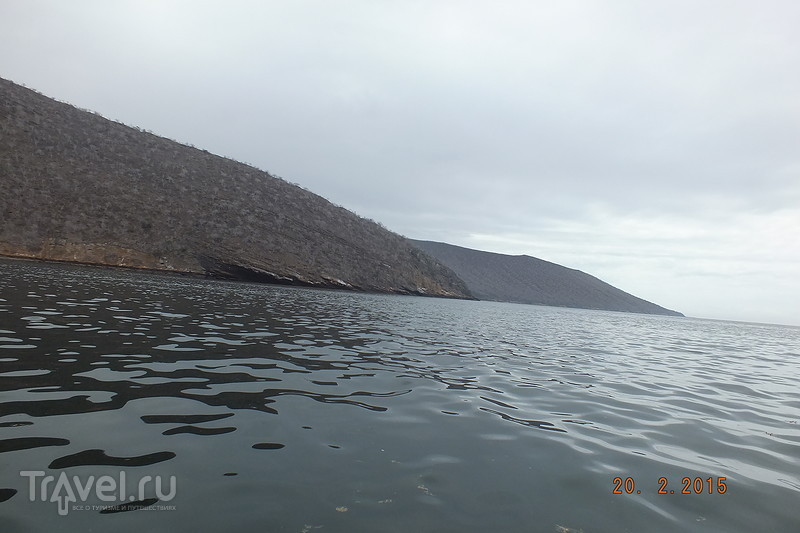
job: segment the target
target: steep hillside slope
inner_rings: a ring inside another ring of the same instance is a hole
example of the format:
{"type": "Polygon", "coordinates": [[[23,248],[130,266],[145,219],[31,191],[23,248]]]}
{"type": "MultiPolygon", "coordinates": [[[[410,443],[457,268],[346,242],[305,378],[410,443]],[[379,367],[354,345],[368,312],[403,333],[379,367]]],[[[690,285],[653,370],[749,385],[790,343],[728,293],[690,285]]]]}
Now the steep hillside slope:
{"type": "Polygon", "coordinates": [[[412,240],[414,244],[449,267],[465,281],[469,290],[479,299],[556,306],[678,316],[683,314],[662,307],[627,293],[586,273],[529,256],[513,256],[469,249],[448,244],[428,241],[412,240]]]}
{"type": "Polygon", "coordinates": [[[411,245],[405,238],[303,189],[250,166],[135,129],[52,99],[0,78],[0,255],[202,273],[226,277],[282,283],[458,297],[469,296],[464,284],[452,272],[411,245]]]}

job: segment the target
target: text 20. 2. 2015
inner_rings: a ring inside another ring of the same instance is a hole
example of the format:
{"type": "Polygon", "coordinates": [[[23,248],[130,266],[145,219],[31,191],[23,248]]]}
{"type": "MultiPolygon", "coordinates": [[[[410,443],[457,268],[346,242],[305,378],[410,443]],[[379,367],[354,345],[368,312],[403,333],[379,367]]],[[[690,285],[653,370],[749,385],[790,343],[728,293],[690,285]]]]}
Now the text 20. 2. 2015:
{"type": "MultiPolygon", "coordinates": [[[[677,489],[671,488],[668,478],[664,477],[660,477],[657,481],[656,493],[661,494],[723,494],[727,492],[727,488],[726,477],[710,477],[706,478],[698,477],[685,477],[681,478],[681,484],[677,489]]],[[[635,480],[631,477],[614,477],[612,481],[614,486],[612,493],[617,494],[641,494],[642,490],[638,488],[635,480]]]]}

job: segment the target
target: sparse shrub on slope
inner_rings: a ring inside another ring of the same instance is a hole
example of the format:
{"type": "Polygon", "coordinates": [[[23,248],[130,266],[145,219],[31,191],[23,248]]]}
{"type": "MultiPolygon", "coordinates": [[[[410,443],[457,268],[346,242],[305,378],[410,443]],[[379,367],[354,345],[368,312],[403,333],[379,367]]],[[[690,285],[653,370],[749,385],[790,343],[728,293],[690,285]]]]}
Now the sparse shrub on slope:
{"type": "Polygon", "coordinates": [[[465,286],[453,272],[421,252],[403,237],[299,187],[253,167],[132,128],[49,98],[0,78],[0,254],[38,258],[203,273],[220,276],[272,282],[459,297],[469,296],[465,286]]]}

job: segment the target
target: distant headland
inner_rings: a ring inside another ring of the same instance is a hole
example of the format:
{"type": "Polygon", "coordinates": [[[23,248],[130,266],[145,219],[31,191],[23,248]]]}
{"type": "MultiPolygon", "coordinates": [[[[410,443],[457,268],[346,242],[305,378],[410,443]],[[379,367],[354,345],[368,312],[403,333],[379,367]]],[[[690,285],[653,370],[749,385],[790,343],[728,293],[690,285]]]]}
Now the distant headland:
{"type": "Polygon", "coordinates": [[[683,315],[627,293],[589,274],[530,256],[514,256],[475,250],[437,242],[413,240],[414,244],[453,270],[467,285],[472,294],[479,299],[541,305],[677,316],[683,315]]]}

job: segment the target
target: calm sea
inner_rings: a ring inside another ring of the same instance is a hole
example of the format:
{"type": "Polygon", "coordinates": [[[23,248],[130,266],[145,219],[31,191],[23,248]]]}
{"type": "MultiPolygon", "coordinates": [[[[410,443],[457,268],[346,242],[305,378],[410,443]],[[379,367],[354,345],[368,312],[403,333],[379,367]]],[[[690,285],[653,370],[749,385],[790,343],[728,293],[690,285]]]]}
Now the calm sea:
{"type": "Polygon", "coordinates": [[[156,532],[241,531],[310,533],[353,532],[798,532],[800,522],[800,328],[479,302],[365,294],[213,281],[169,275],[18,261],[0,261],[0,501],[0,531],[119,531],[156,532]]]}

